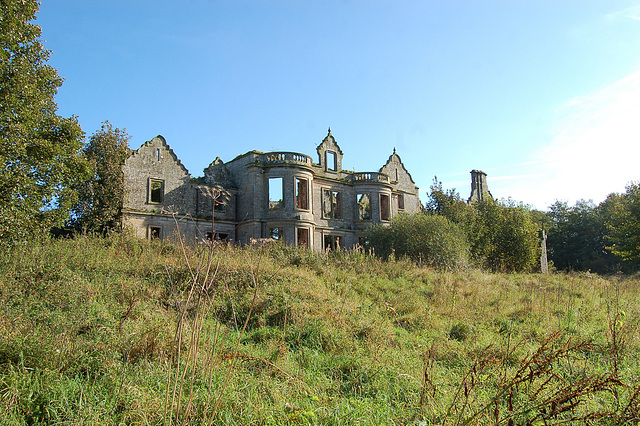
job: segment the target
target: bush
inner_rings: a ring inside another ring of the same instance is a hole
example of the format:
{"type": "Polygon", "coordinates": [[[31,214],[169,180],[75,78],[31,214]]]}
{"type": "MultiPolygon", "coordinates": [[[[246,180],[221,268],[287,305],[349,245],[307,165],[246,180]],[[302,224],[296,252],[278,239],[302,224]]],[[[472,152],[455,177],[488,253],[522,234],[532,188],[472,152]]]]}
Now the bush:
{"type": "Polygon", "coordinates": [[[468,246],[463,232],[453,223],[443,216],[429,215],[421,213],[398,215],[392,219],[390,226],[375,226],[370,229],[368,237],[368,243],[375,253],[387,259],[392,254],[398,257],[407,257],[419,263],[441,270],[458,270],[467,266],[468,260],[468,246]]]}

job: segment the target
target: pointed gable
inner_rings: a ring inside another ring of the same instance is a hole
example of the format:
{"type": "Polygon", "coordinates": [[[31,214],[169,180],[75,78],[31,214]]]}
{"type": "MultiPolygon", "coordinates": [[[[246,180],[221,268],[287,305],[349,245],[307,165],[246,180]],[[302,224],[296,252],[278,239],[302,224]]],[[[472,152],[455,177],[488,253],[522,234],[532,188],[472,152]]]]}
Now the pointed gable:
{"type": "Polygon", "coordinates": [[[181,168],[186,175],[191,175],[187,169],[182,163],[166,141],[166,140],[162,135],[158,135],[149,141],[147,141],[139,148],[133,151],[129,158],[125,162],[140,156],[151,153],[151,157],[155,157],[158,162],[166,158],[171,158],[177,166],[181,168]],[[153,153],[154,149],[156,153],[153,153]]]}
{"type": "Polygon", "coordinates": [[[401,159],[394,148],[392,155],[389,158],[386,163],[379,171],[389,176],[391,182],[397,184],[398,188],[405,191],[412,192],[416,191],[415,183],[410,174],[405,167],[401,159]]]}
{"type": "Polygon", "coordinates": [[[329,127],[327,136],[323,140],[317,148],[317,150],[319,157],[319,164],[324,171],[335,172],[340,172],[342,169],[342,160],[343,154],[335,139],[331,133],[331,129],[329,127]]]}

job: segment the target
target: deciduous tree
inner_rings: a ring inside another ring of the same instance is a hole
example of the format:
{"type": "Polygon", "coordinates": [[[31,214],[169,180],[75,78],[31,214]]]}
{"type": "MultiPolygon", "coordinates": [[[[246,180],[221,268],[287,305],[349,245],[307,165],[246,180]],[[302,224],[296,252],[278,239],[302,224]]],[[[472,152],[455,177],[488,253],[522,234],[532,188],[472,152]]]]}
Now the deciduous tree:
{"type": "Polygon", "coordinates": [[[367,240],[376,253],[384,257],[388,257],[393,253],[399,257],[406,257],[437,269],[450,270],[457,270],[468,266],[468,247],[463,231],[456,225],[443,216],[421,213],[401,214],[393,217],[389,226],[376,225],[370,229],[367,240]]]}
{"type": "Polygon", "coordinates": [[[604,203],[609,203],[608,208],[609,217],[608,226],[612,252],[624,261],[632,264],[637,267],[640,266],[640,182],[633,182],[627,185],[625,193],[620,195],[611,194],[604,203]]]}
{"type": "Polygon", "coordinates": [[[574,206],[570,206],[564,201],[556,201],[548,210],[547,215],[551,220],[551,225],[548,229],[548,238],[547,242],[549,258],[557,269],[567,270],[590,271],[600,273],[611,273],[619,268],[619,262],[607,248],[606,208],[604,203],[597,206],[591,201],[578,200],[574,206]]]}
{"type": "Polygon", "coordinates": [[[47,64],[50,52],[45,49],[40,39],[41,31],[40,27],[31,22],[38,10],[38,2],[34,0],[1,0],[0,5],[0,230],[0,244],[6,245],[47,230],[54,225],[61,225],[68,217],[69,210],[76,202],[75,183],[84,179],[88,166],[82,155],[83,132],[75,117],[63,118],[57,115],[57,106],[53,99],[62,81],[55,69],[47,64]]]}
{"type": "Polygon", "coordinates": [[[125,194],[124,179],[122,168],[122,164],[130,153],[128,142],[130,138],[125,130],[114,128],[112,124],[107,121],[102,124],[101,129],[92,135],[84,149],[87,160],[91,163],[94,173],[88,180],[79,187],[79,202],[74,211],[74,226],[87,231],[104,233],[112,229],[120,229],[122,209],[125,194]]]}

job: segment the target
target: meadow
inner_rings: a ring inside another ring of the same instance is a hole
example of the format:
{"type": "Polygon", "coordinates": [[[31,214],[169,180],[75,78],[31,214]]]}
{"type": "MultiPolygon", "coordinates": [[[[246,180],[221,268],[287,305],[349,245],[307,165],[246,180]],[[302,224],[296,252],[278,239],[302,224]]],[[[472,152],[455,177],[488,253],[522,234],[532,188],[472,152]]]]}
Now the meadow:
{"type": "Polygon", "coordinates": [[[588,273],[494,274],[472,268],[444,273],[400,259],[382,261],[359,250],[318,254],[281,245],[242,248],[215,243],[192,247],[139,240],[123,233],[106,238],[90,237],[40,241],[16,246],[0,255],[0,424],[151,424],[276,425],[287,424],[360,425],[593,424],[637,424],[640,417],[640,276],[603,276],[588,273]]]}

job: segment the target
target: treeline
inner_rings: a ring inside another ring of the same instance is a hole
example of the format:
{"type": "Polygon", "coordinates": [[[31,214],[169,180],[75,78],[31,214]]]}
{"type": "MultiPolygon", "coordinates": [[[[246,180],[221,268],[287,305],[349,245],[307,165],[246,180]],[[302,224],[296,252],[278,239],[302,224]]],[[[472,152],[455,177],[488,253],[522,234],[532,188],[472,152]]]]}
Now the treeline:
{"type": "Polygon", "coordinates": [[[624,194],[611,193],[599,206],[590,201],[578,201],[573,207],[562,201],[555,202],[545,213],[510,199],[504,200],[489,199],[473,203],[466,203],[455,189],[445,190],[436,178],[431,186],[424,212],[411,215],[401,215],[394,218],[389,227],[373,226],[368,236],[368,246],[382,257],[396,256],[407,257],[439,269],[459,269],[470,265],[497,272],[528,272],[540,269],[542,232],[547,234],[546,247],[551,268],[567,271],[588,271],[603,274],[637,271],[640,266],[640,183],[629,183],[624,194]]]}
{"type": "Polygon", "coordinates": [[[544,215],[544,223],[548,230],[548,247],[549,257],[557,269],[595,272],[603,274],[609,273],[637,271],[640,266],[640,183],[634,182],[628,184],[624,193],[611,193],[604,201],[597,205],[590,201],[581,200],[570,206],[564,201],[555,202],[544,215]]]}

